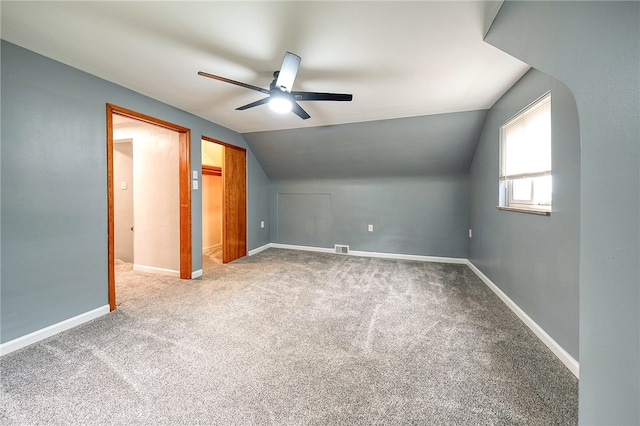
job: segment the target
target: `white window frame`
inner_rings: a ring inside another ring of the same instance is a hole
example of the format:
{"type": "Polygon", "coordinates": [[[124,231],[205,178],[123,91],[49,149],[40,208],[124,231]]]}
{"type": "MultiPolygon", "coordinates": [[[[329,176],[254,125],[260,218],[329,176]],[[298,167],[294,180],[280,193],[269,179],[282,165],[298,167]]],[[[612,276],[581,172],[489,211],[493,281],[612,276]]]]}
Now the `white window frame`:
{"type": "MultiPolygon", "coordinates": [[[[541,168],[535,168],[522,173],[507,174],[507,157],[506,153],[508,144],[506,137],[507,130],[511,126],[526,124],[528,119],[541,111],[549,114],[549,122],[551,126],[551,93],[547,92],[504,123],[500,128],[500,180],[499,209],[519,211],[523,212],[550,215],[552,207],[551,179],[552,173],[551,160],[548,166],[541,168]],[[529,191],[530,197],[523,199],[517,199],[514,195],[514,185],[531,185],[529,191]],[[548,191],[542,190],[546,185],[550,186],[548,191]],[[548,197],[541,198],[540,194],[548,194],[548,197]]],[[[551,129],[549,129],[549,139],[547,145],[551,151],[551,129]]]]}

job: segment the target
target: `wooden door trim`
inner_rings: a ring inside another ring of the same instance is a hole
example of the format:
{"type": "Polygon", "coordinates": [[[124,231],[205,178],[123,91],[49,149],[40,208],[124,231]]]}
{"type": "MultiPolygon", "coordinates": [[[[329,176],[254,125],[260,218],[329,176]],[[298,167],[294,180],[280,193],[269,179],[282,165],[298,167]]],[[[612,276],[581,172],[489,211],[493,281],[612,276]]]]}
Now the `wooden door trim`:
{"type": "Polygon", "coordinates": [[[116,306],[115,279],[114,215],[113,161],[113,113],[178,132],[179,136],[179,163],[180,233],[180,279],[191,279],[192,273],[192,232],[191,209],[191,182],[190,129],[153,117],[111,104],[106,104],[107,121],[107,182],[108,216],[107,224],[108,228],[108,295],[110,310],[114,310],[116,306]]]}
{"type": "Polygon", "coordinates": [[[204,140],[221,145],[225,147],[240,150],[246,152],[246,149],[241,147],[236,146],[216,139],[205,136],[202,136],[201,139],[204,140]]]}
{"type": "Polygon", "coordinates": [[[107,223],[108,231],[108,299],[111,312],[115,309],[116,300],[115,289],[115,246],[114,242],[115,228],[113,171],[113,118],[110,106],[111,105],[107,104],[107,183],[108,215],[107,223]]]}

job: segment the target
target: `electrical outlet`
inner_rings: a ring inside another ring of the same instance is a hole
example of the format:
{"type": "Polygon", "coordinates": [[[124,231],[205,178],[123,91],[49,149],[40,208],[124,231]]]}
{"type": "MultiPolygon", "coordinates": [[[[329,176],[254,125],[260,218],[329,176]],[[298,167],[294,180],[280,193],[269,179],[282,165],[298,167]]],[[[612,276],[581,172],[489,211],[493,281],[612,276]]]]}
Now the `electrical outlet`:
{"type": "Polygon", "coordinates": [[[368,227],[368,232],[373,232],[374,228],[373,230],[373,224],[369,224],[368,227]]]}
{"type": "Polygon", "coordinates": [[[260,227],[263,228],[264,228],[265,224],[265,222],[263,221],[260,222],[260,227]]]}

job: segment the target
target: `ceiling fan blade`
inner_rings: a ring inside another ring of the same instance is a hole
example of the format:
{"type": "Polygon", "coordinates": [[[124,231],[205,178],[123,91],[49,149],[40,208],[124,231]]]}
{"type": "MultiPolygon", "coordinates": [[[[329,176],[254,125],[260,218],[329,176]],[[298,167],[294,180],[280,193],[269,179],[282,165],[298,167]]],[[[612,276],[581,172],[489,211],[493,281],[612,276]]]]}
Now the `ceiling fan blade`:
{"type": "Polygon", "coordinates": [[[268,89],[266,89],[249,84],[233,80],[223,77],[207,73],[200,71],[198,75],[210,78],[224,82],[229,83],[236,85],[253,90],[268,94],[270,93],[268,89]]]}
{"type": "Polygon", "coordinates": [[[254,102],[253,102],[243,106],[236,108],[236,110],[244,110],[261,105],[268,103],[270,99],[270,97],[267,97],[254,102]]]}
{"type": "Polygon", "coordinates": [[[308,92],[300,92],[296,91],[291,93],[296,101],[351,101],[353,97],[351,94],[328,93],[308,92]]]}
{"type": "Polygon", "coordinates": [[[276,87],[278,87],[282,90],[287,92],[291,92],[293,85],[299,66],[301,59],[300,57],[290,52],[286,52],[283,61],[281,68],[278,75],[276,83],[276,87]]]}
{"type": "Polygon", "coordinates": [[[295,102],[293,102],[292,105],[292,112],[293,112],[301,118],[306,119],[310,118],[310,115],[301,107],[295,102]]]}

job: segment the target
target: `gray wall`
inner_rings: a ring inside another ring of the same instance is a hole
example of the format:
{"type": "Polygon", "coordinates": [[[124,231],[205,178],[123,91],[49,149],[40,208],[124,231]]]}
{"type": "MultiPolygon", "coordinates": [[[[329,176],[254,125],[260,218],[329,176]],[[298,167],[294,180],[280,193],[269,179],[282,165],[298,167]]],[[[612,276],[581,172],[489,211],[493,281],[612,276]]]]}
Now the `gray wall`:
{"type": "Polygon", "coordinates": [[[335,244],[349,245],[351,250],[420,255],[467,258],[468,202],[468,184],[466,175],[443,175],[437,176],[328,180],[302,180],[274,182],[271,189],[272,242],[320,247],[331,247],[335,244]],[[374,224],[374,233],[366,231],[369,224],[374,224]]]}
{"type": "Polygon", "coordinates": [[[453,113],[308,128],[249,133],[244,136],[272,182],[270,193],[271,219],[271,242],[329,248],[337,244],[349,245],[351,250],[417,255],[466,258],[468,245],[468,172],[487,110],[453,113]],[[374,232],[366,231],[369,224],[373,225],[374,232]]]}
{"type": "Polygon", "coordinates": [[[490,110],[480,138],[470,172],[470,223],[473,233],[469,246],[469,260],[488,277],[570,354],[578,360],[579,349],[579,260],[580,140],[576,106],[572,95],[562,83],[536,70],[532,69],[505,94],[490,110]],[[552,129],[553,209],[551,217],[497,210],[500,148],[500,125],[549,90],[552,98],[552,129]]]}
{"type": "MultiPolygon", "coordinates": [[[[1,87],[1,182],[2,186],[1,225],[1,341],[5,342],[107,304],[107,191],[106,172],[106,103],[110,103],[186,127],[191,129],[191,149],[192,169],[200,170],[200,136],[205,135],[242,147],[248,147],[241,135],[172,107],[13,45],[2,40],[1,87]]],[[[255,248],[268,241],[268,228],[260,229],[258,218],[268,218],[268,181],[250,149],[248,155],[248,248],[255,248]]],[[[192,190],[193,254],[193,270],[201,269],[201,194],[192,190]]]]}
{"type": "Polygon", "coordinates": [[[486,37],[486,41],[563,82],[573,92],[579,114],[581,142],[580,244],[580,358],[579,419],[581,424],[640,424],[640,190],[640,6],[639,2],[505,2],[486,37]]]}
{"type": "Polygon", "coordinates": [[[248,177],[247,198],[247,237],[248,251],[265,245],[270,242],[269,191],[269,180],[256,158],[250,149],[247,152],[247,173],[248,177]],[[260,228],[261,221],[264,221],[264,228],[260,228]]]}

